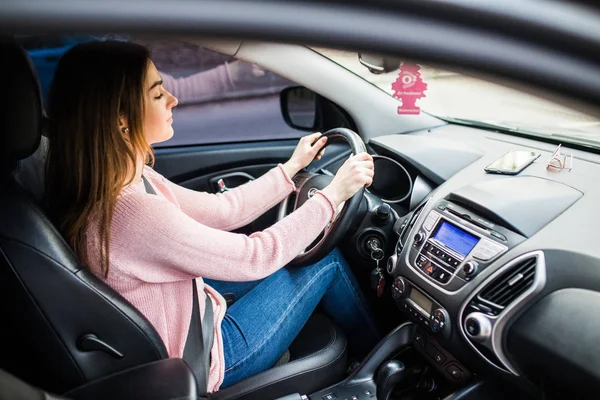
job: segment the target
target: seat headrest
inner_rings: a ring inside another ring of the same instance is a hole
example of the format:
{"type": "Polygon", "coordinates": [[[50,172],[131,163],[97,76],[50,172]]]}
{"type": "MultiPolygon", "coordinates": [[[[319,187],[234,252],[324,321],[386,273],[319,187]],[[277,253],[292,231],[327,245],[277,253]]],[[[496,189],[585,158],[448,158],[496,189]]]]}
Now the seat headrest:
{"type": "Polygon", "coordinates": [[[32,154],[37,149],[41,137],[43,121],[43,112],[39,81],[29,57],[25,50],[13,42],[0,41],[0,54],[2,54],[2,93],[0,97],[0,158],[2,165],[9,165],[32,154]]]}

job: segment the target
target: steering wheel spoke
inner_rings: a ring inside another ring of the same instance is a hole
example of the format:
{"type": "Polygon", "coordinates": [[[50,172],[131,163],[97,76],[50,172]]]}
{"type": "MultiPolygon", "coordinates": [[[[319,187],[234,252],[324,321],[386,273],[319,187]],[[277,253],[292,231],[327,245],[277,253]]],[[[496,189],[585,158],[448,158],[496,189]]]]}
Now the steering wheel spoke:
{"type": "MultiPolygon", "coordinates": [[[[357,212],[365,189],[361,189],[351,198],[341,204],[337,209],[334,216],[317,238],[290,263],[294,265],[309,265],[319,260],[332,251],[352,225],[353,219],[357,212]]],[[[277,218],[281,220],[308,201],[320,190],[324,189],[333,179],[333,174],[321,173],[302,172],[294,176],[293,180],[296,186],[296,190],[280,203],[277,218]]],[[[337,141],[344,141],[349,144],[353,154],[365,152],[366,148],[360,136],[351,130],[344,128],[335,128],[323,134],[328,137],[327,144],[337,141]]]]}

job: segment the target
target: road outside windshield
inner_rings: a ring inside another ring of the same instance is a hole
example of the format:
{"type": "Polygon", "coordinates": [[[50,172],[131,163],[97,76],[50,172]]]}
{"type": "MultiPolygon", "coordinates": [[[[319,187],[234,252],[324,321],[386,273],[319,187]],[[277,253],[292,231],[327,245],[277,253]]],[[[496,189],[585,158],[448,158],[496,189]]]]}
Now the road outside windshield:
{"type": "MultiPolygon", "coordinates": [[[[553,136],[558,140],[583,144],[600,148],[600,121],[596,118],[519,91],[463,75],[421,65],[421,76],[427,84],[426,96],[417,101],[417,105],[425,112],[439,117],[466,120],[505,127],[524,133],[553,136]]],[[[390,87],[399,75],[397,71],[379,75],[370,73],[359,61],[356,53],[345,52],[326,49],[314,49],[322,54],[379,87],[391,95],[395,92],[390,87]]]]}

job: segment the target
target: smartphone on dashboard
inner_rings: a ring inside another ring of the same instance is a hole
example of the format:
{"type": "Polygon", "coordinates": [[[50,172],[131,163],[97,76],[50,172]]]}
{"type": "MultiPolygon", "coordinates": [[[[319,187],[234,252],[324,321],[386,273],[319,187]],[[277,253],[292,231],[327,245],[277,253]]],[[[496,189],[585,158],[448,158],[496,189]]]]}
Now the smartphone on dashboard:
{"type": "Polygon", "coordinates": [[[540,157],[540,153],[529,151],[510,151],[492,163],[485,167],[485,171],[489,173],[512,175],[516,175],[540,157]]]}

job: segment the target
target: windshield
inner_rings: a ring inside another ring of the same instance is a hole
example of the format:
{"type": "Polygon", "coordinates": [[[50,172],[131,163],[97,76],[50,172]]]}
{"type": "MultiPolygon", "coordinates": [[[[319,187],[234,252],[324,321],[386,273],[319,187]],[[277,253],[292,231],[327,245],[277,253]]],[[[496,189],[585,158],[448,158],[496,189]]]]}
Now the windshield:
{"type": "MultiPolygon", "coordinates": [[[[596,118],[520,91],[457,73],[429,67],[421,64],[420,74],[427,87],[422,98],[418,99],[416,104],[423,111],[446,120],[491,128],[497,127],[527,135],[552,137],[557,140],[593,147],[600,148],[600,121],[596,118]]],[[[374,74],[361,64],[356,53],[325,49],[313,49],[393,96],[392,84],[398,79],[399,70],[388,73],[374,74]]]]}

